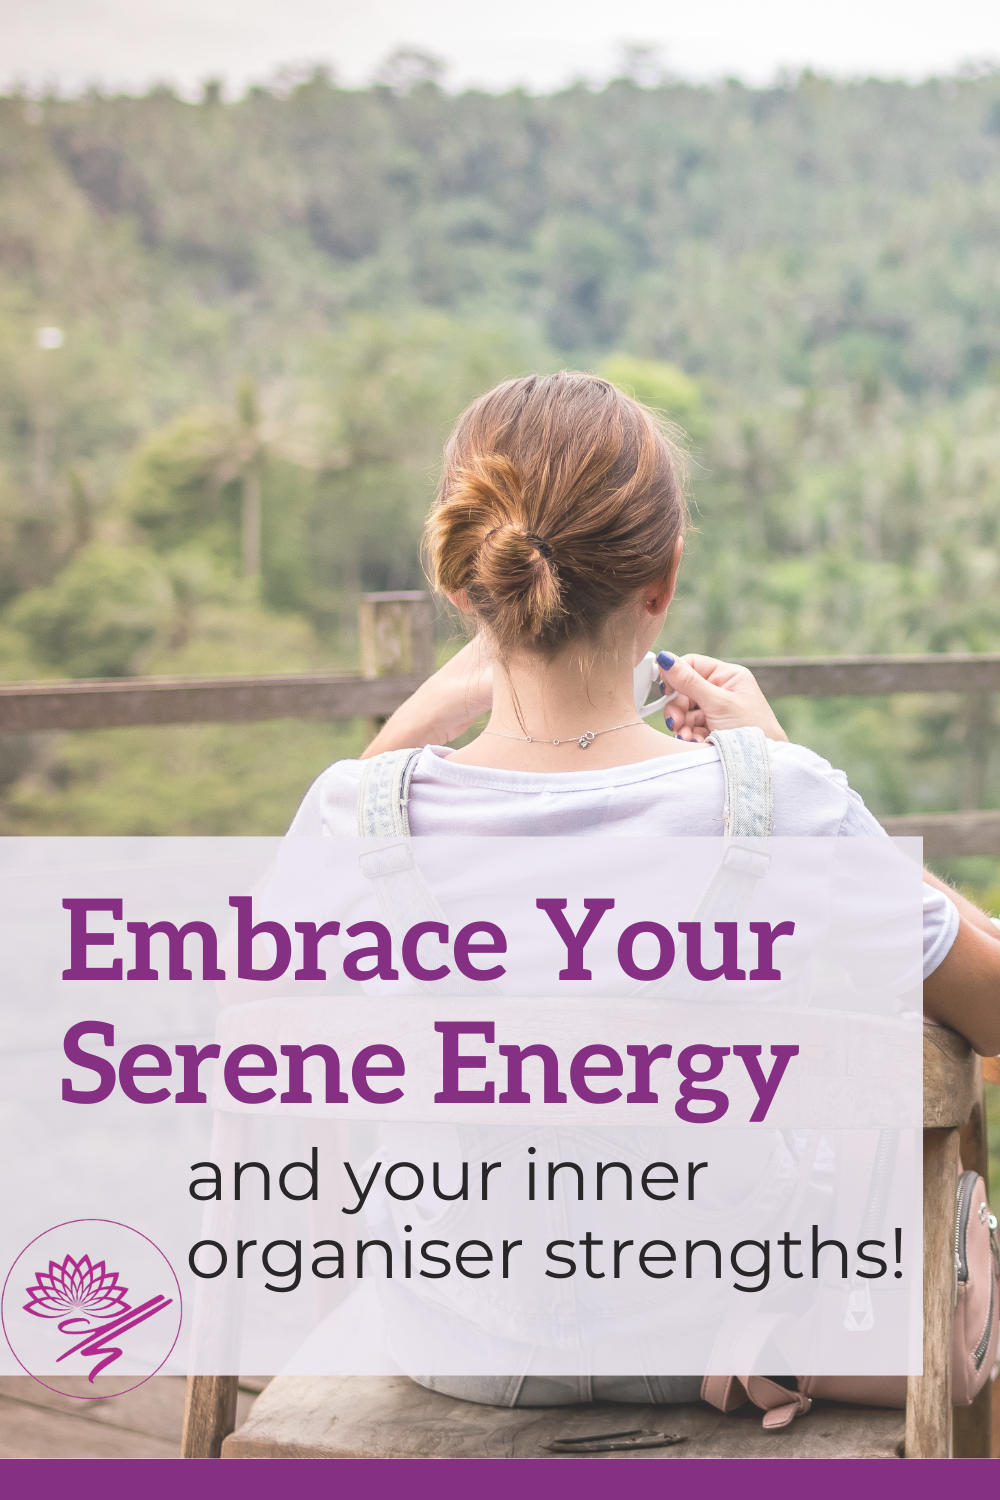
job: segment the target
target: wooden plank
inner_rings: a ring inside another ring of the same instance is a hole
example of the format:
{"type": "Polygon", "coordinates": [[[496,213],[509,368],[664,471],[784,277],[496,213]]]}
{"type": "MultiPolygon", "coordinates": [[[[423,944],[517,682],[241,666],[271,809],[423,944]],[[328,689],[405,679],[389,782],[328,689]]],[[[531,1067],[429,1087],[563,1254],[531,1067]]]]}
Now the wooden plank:
{"type": "Polygon", "coordinates": [[[181,1455],[186,1458],[216,1458],[220,1456],[223,1441],[237,1426],[238,1380],[237,1376],[188,1376],[181,1441],[181,1455]]]}
{"type": "MultiPolygon", "coordinates": [[[[145,678],[9,683],[0,685],[0,733],[24,733],[50,730],[202,722],[253,722],[286,717],[324,720],[389,714],[425,679],[430,666],[430,604],[424,609],[421,595],[372,596],[362,611],[362,621],[370,616],[369,628],[362,630],[371,672],[380,652],[390,650],[393,622],[405,613],[412,618],[412,642],[408,647],[400,635],[397,666],[411,669],[399,676],[387,676],[384,663],[379,676],[319,673],[207,678],[145,678]]],[[[896,692],[927,691],[973,692],[1000,691],[1000,654],[940,656],[746,659],[768,696],[879,695],[896,692]]]]}
{"type": "MultiPolygon", "coordinates": [[[[434,604],[430,595],[418,592],[376,593],[364,595],[358,613],[362,678],[369,679],[408,677],[424,681],[433,671],[434,643],[434,604]]],[[[384,723],[387,715],[371,714],[366,719],[366,742],[370,743],[384,723]]]]}
{"type": "Polygon", "coordinates": [[[972,1059],[976,1074],[975,1088],[975,1099],[968,1122],[962,1127],[960,1139],[960,1153],[963,1169],[976,1171],[984,1179],[989,1197],[989,1168],[987,1128],[983,1082],[984,1078],[983,1060],[977,1056],[972,1059]]]}
{"type": "Polygon", "coordinates": [[[99,1404],[99,1397],[88,1384],[86,1377],[68,1377],[60,1382],[69,1388],[71,1394],[54,1391],[28,1376],[2,1376],[0,1380],[0,1399],[11,1400],[58,1412],[80,1414],[99,1404]]]}
{"type": "MultiPolygon", "coordinates": [[[[185,1399],[186,1382],[183,1377],[154,1377],[122,1395],[112,1395],[116,1381],[99,1375],[92,1385],[84,1376],[60,1381],[72,1394],[57,1392],[28,1377],[0,1377],[0,1447],[18,1433],[30,1432],[36,1452],[9,1456],[59,1457],[72,1456],[179,1456],[185,1399]],[[130,1435],[121,1439],[103,1437],[78,1425],[81,1420],[130,1435]],[[47,1420],[41,1423],[32,1413],[44,1414],[47,1420]],[[157,1445],[166,1443],[169,1452],[157,1445]]],[[[266,1379],[240,1385],[236,1423],[244,1422],[259,1391],[268,1383],[266,1379]]]]}
{"type": "Polygon", "coordinates": [[[924,1128],[960,1128],[965,1126],[981,1096],[981,1073],[978,1059],[967,1041],[949,1028],[926,1023],[923,1028],[923,1062],[924,1128]]]}
{"type": "Polygon", "coordinates": [[[953,1441],[952,1456],[956,1458],[991,1458],[992,1454],[992,1382],[988,1380],[970,1406],[956,1406],[953,1410],[953,1441]]]}
{"type": "Polygon", "coordinates": [[[90,1412],[61,1412],[4,1397],[0,1399],[0,1458],[175,1458],[179,1456],[179,1446],[176,1437],[169,1439],[146,1433],[140,1433],[95,1421],[90,1412]]]}
{"type": "Polygon", "coordinates": [[[369,679],[387,676],[416,676],[424,680],[433,670],[433,633],[435,610],[431,595],[421,592],[369,593],[363,597],[358,611],[362,677],[369,679]]]}
{"type": "Polygon", "coordinates": [[[879,820],[888,833],[895,837],[914,836],[924,838],[924,857],[971,855],[987,855],[1000,856],[1000,811],[967,811],[941,814],[919,814],[884,817],[879,820]]]}
{"type": "Polygon", "coordinates": [[[955,1197],[958,1168],[959,1129],[955,1128],[925,1129],[923,1139],[923,1205],[924,1309],[923,1375],[908,1377],[905,1451],[908,1458],[950,1458],[952,1438],[952,1318],[953,1314],[955,1197]]]}
{"type": "Polygon", "coordinates": [[[0,733],[11,733],[189,723],[236,723],[292,718],[326,721],[392,713],[424,680],[418,676],[366,680],[354,675],[317,673],[211,678],[149,678],[11,683],[0,685],[0,733]]]}
{"type": "Polygon", "coordinates": [[[896,656],[793,657],[742,659],[742,664],[750,668],[768,697],[797,696],[880,696],[896,693],[923,692],[975,693],[1000,691],[1000,653],[966,653],[896,656]]]}
{"type": "Polygon", "coordinates": [[[613,1460],[695,1458],[892,1458],[900,1456],[904,1429],[903,1412],[844,1408],[818,1402],[812,1413],[779,1432],[764,1432],[760,1411],[750,1405],[727,1415],[704,1406],[657,1407],[609,1404],[542,1409],[507,1409],[465,1402],[425,1390],[405,1377],[282,1377],[274,1379],[256,1403],[246,1423],[225,1441],[222,1458],[553,1458],[546,1445],[554,1438],[643,1427],[685,1435],[683,1444],[640,1452],[586,1456],[613,1460]]]}

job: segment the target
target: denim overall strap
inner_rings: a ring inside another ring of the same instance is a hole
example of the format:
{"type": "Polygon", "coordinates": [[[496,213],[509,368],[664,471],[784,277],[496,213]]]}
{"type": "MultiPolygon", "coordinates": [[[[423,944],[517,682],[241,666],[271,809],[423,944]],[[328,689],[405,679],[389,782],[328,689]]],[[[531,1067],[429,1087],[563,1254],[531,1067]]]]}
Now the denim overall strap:
{"type": "MultiPolygon", "coordinates": [[[[358,829],[364,843],[358,862],[363,875],[374,887],[382,914],[396,944],[401,943],[406,932],[419,922],[433,921],[447,925],[447,917],[415,860],[407,808],[411,781],[421,751],[405,749],[383,753],[366,761],[358,795],[358,829]]],[[[418,981],[416,989],[437,995],[467,997],[469,982],[453,972],[430,986],[418,981]]],[[[497,996],[501,993],[494,981],[477,984],[476,994],[497,996]]]]}
{"type": "Polygon", "coordinates": [[[366,761],[358,795],[358,832],[362,837],[385,838],[409,837],[410,830],[407,808],[410,784],[420,749],[404,749],[382,753],[366,761]]]}
{"type": "Polygon", "coordinates": [[[773,827],[773,796],[770,758],[767,739],[759,727],[746,727],[730,730],[715,731],[708,738],[719,751],[725,783],[724,836],[732,838],[769,837],[773,827]]]}

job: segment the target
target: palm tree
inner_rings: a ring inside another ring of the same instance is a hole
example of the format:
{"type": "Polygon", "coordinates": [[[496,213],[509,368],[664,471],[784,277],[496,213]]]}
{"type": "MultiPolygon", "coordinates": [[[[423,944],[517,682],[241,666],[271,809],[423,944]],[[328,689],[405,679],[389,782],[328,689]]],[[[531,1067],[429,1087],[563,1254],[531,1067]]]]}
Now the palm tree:
{"type": "Polygon", "coordinates": [[[262,483],[268,459],[277,457],[312,469],[320,462],[311,434],[312,412],[299,405],[281,417],[263,416],[254,379],[241,380],[233,407],[201,409],[184,414],[147,440],[137,455],[132,471],[130,507],[133,517],[161,550],[178,544],[186,533],[209,516],[221,491],[236,482],[240,492],[240,555],[242,576],[259,580],[262,563],[262,483]]]}
{"type": "Polygon", "coordinates": [[[258,578],[261,570],[261,469],[266,453],[266,442],[262,431],[255,385],[251,379],[245,379],[240,385],[237,395],[237,439],[234,455],[238,464],[241,483],[241,548],[243,577],[258,578]]]}
{"type": "Polygon", "coordinates": [[[220,412],[214,424],[208,477],[212,488],[216,493],[235,480],[239,480],[241,493],[241,551],[242,575],[247,578],[258,578],[261,570],[261,472],[267,455],[268,443],[261,417],[255,382],[249,376],[241,381],[237,392],[234,412],[220,412]]]}

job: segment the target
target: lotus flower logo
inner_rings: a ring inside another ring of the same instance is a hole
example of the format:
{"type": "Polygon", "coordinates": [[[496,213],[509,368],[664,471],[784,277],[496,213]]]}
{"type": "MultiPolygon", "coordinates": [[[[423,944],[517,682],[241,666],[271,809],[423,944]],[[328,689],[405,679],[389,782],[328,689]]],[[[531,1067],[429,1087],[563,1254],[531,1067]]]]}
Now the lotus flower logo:
{"type": "Polygon", "coordinates": [[[88,1376],[91,1384],[99,1372],[121,1357],[123,1350],[111,1342],[171,1305],[171,1299],[158,1295],[133,1308],[124,1300],[129,1288],[119,1284],[118,1272],[108,1272],[105,1261],[94,1261],[86,1253],[77,1261],[68,1253],[61,1262],[50,1258],[47,1271],[35,1271],[35,1284],[25,1289],[30,1301],[22,1306],[24,1311],[38,1318],[60,1320],[57,1326],[61,1333],[79,1340],[57,1357],[59,1362],[78,1352],[85,1358],[100,1357],[88,1376]]]}
{"type": "Polygon", "coordinates": [[[180,1284],[167,1256],[142,1232],[117,1220],[89,1218],[67,1221],[45,1230],[26,1245],[8,1271],[0,1289],[0,1329],[20,1367],[50,1389],[75,1399],[109,1398],[134,1389],[164,1366],[179,1338],[183,1311],[180,1284]],[[78,1384],[81,1373],[87,1377],[86,1397],[78,1384]]]}
{"type": "Polygon", "coordinates": [[[50,1260],[48,1270],[36,1272],[35,1284],[25,1289],[29,1298],[23,1309],[36,1317],[52,1319],[61,1318],[60,1330],[68,1333],[102,1320],[118,1316],[131,1310],[125,1299],[128,1288],[118,1284],[118,1272],[108,1272],[104,1260],[94,1263],[86,1253],[77,1261],[67,1254],[61,1264],[50,1260]]]}

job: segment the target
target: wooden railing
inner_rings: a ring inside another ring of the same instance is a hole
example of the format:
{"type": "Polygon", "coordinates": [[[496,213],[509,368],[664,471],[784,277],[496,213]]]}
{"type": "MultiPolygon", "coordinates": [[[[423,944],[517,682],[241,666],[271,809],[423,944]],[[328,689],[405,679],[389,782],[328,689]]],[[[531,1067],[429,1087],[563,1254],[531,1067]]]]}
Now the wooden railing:
{"type": "MultiPolygon", "coordinates": [[[[424,592],[402,592],[365,595],[359,611],[361,674],[316,673],[206,678],[148,678],[0,683],[0,733],[15,734],[60,730],[198,723],[234,723],[293,718],[330,721],[361,716],[374,722],[392,713],[433,669],[433,602],[424,592]]],[[[745,660],[768,697],[887,696],[896,693],[929,692],[975,695],[1000,692],[1000,653],[943,655],[767,658],[745,660]]],[[[1000,855],[1000,810],[884,817],[881,822],[892,834],[923,836],[928,857],[979,854],[1000,855]]]]}

